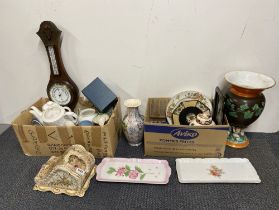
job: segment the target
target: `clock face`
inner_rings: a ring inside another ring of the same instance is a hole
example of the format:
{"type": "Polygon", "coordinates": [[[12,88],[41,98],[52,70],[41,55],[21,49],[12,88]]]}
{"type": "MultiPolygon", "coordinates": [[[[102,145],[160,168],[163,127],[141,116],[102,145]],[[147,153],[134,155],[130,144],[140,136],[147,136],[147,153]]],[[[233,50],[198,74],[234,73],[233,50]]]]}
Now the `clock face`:
{"type": "Polygon", "coordinates": [[[70,102],[72,97],[71,96],[71,92],[69,88],[65,85],[59,84],[54,84],[54,85],[50,87],[50,92],[49,90],[50,95],[50,99],[54,102],[59,104],[60,105],[66,105],[70,102]]]}

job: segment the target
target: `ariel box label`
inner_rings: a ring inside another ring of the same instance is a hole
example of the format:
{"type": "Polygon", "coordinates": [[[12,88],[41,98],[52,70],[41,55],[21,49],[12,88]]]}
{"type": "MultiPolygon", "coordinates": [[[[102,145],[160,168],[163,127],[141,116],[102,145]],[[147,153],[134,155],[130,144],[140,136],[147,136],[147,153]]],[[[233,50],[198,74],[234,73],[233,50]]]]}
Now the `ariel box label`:
{"type": "Polygon", "coordinates": [[[222,125],[206,126],[200,126],[168,125],[165,121],[163,110],[167,100],[164,98],[150,98],[148,101],[145,118],[144,129],[144,143],[145,155],[154,156],[186,157],[223,157],[224,155],[225,147],[229,129],[229,124],[222,125]],[[152,109],[155,110],[161,109],[162,113],[157,112],[155,115],[152,109]],[[154,104],[156,104],[161,107],[154,107],[154,104]],[[155,99],[156,103],[153,103],[155,99]]]}

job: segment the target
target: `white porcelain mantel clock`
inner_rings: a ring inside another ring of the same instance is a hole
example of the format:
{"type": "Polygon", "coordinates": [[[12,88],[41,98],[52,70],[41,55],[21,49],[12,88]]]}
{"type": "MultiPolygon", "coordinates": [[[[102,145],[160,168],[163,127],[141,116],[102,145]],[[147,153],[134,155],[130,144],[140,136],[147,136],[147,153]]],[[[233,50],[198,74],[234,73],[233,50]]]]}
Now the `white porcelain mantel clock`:
{"type": "Polygon", "coordinates": [[[62,60],[61,53],[61,49],[60,51],[62,41],[61,36],[61,32],[52,21],[45,21],[40,24],[40,28],[37,34],[41,39],[45,46],[49,60],[51,73],[49,82],[47,88],[47,93],[50,100],[62,106],[67,106],[74,109],[78,101],[79,95],[79,89],[67,73],[62,60]]]}

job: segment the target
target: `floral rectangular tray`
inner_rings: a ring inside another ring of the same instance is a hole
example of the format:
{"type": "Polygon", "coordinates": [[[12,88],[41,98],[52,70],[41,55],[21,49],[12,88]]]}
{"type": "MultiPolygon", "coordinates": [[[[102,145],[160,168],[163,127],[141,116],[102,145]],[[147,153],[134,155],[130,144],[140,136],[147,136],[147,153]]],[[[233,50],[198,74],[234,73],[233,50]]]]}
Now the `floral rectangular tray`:
{"type": "Polygon", "coordinates": [[[140,159],[118,158],[104,158],[101,163],[97,167],[97,174],[96,178],[98,181],[117,182],[145,183],[148,184],[167,184],[169,180],[171,174],[171,170],[169,166],[168,161],[164,160],[148,159],[140,159]]]}
{"type": "Polygon", "coordinates": [[[191,158],[180,158],[176,160],[176,167],[178,178],[180,183],[260,183],[261,181],[256,171],[248,159],[244,158],[191,158]]]}

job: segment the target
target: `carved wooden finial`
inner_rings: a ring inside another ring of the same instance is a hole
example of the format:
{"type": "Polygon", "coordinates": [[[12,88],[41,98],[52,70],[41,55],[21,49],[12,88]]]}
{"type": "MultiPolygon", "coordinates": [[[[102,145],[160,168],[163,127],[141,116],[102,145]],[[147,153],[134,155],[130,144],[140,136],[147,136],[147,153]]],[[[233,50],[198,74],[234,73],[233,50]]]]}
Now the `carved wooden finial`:
{"type": "Polygon", "coordinates": [[[44,21],[40,24],[40,28],[37,34],[41,39],[43,42],[45,46],[53,45],[57,45],[59,42],[62,31],[58,29],[54,23],[50,21],[44,21]]]}

